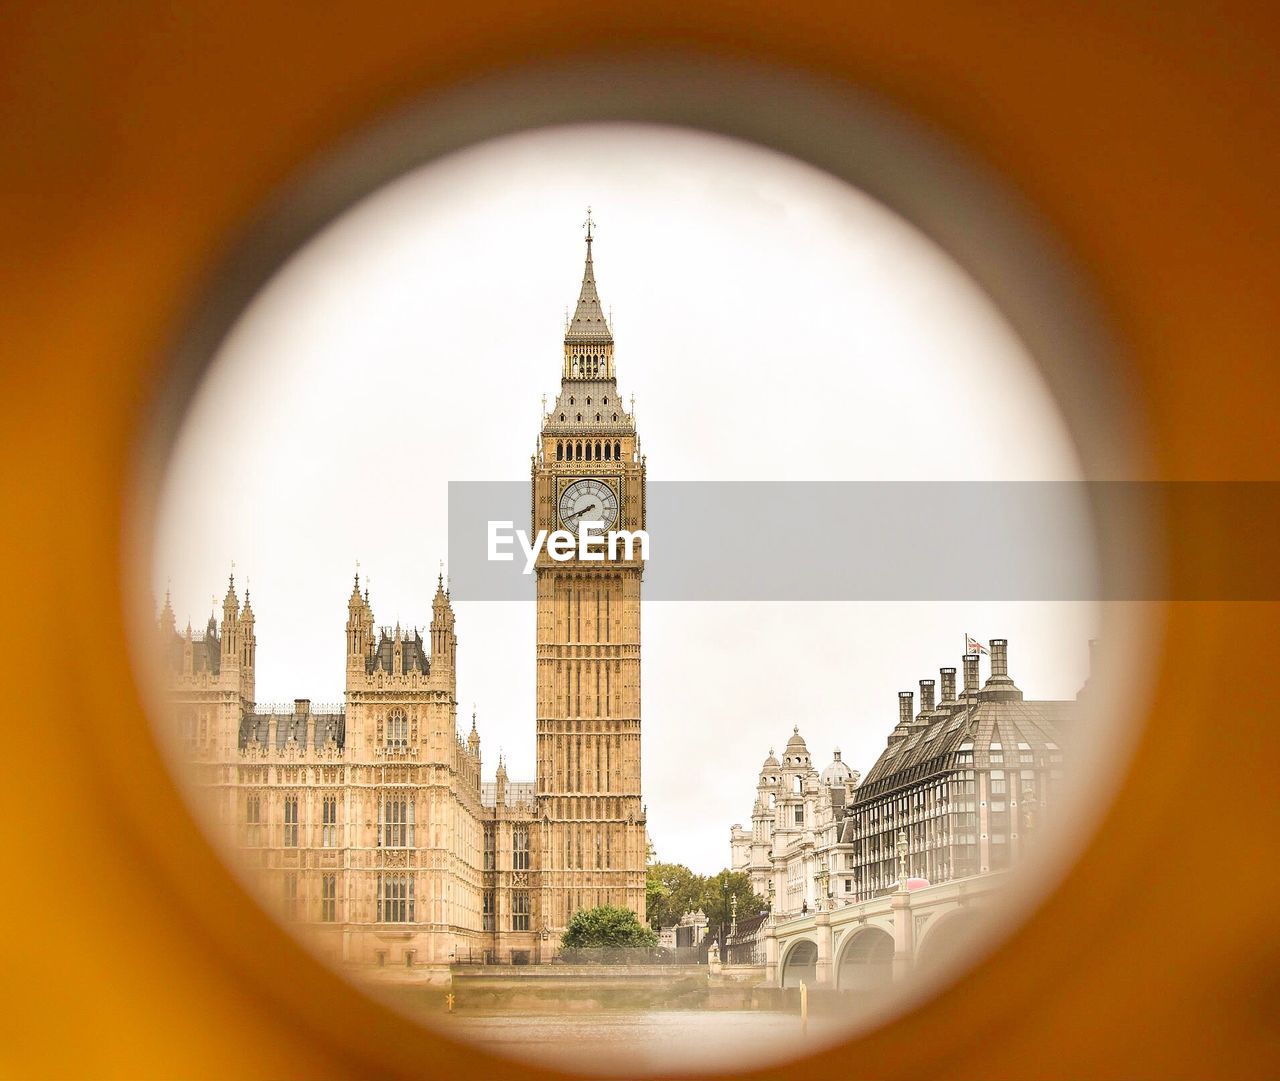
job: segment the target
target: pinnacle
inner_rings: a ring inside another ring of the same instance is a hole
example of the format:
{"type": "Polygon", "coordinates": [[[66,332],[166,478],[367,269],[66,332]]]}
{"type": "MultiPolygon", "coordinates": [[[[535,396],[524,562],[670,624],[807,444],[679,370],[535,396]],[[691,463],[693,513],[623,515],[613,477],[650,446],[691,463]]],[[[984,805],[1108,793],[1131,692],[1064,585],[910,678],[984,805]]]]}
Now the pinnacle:
{"type": "Polygon", "coordinates": [[[592,252],[592,237],[588,233],[583,277],[580,293],[575,311],[566,331],[565,343],[582,342],[612,342],[612,337],[599,296],[594,275],[592,252]]]}

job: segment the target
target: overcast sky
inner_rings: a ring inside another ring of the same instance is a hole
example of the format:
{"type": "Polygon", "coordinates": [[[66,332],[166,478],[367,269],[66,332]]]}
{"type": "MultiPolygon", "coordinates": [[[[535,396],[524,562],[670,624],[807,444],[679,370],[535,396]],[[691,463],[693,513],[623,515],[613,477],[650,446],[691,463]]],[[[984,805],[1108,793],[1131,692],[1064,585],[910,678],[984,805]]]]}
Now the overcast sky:
{"type": "MultiPolygon", "coordinates": [[[[984,295],[938,247],[878,203],[810,166],[735,140],[657,127],[590,125],[491,141],[405,176],[352,208],[288,262],[235,327],[192,406],[163,489],[152,574],[157,596],[170,584],[179,621],[202,627],[234,561],[238,587],[249,578],[257,620],[259,701],[342,700],[346,603],[358,559],[378,622],[426,627],[439,561],[446,558],[446,484],[451,480],[527,479],[542,397],[558,389],[564,317],[581,283],[585,207],[596,220],[595,268],[603,303],[612,310],[620,391],[634,400],[651,479],[1073,479],[1082,475],[1071,441],[1049,394],[1017,339],[984,295]]],[[[897,717],[896,693],[958,662],[964,635],[1010,638],[1010,672],[1029,697],[1073,697],[1084,677],[1098,614],[1093,604],[653,604],[643,608],[644,789],[658,855],[708,873],[728,863],[728,827],[749,819],[760,762],[798,726],[820,767],[838,745],[853,768],[868,771],[897,717]]],[[[476,706],[487,778],[504,750],[513,778],[534,776],[534,615],[531,604],[458,603],[460,726],[476,706]]]]}

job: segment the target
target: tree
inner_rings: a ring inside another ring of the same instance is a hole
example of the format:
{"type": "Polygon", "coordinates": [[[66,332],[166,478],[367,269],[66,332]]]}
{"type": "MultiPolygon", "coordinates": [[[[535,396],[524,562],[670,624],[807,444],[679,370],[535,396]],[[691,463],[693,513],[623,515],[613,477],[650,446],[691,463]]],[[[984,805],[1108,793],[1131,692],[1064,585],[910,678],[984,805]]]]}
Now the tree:
{"type": "Polygon", "coordinates": [[[736,915],[740,920],[766,911],[767,902],[753,892],[749,876],[743,872],[734,872],[726,869],[704,880],[703,887],[699,903],[708,920],[709,927],[718,933],[722,925],[727,930],[733,919],[732,898],[737,898],[736,915]]]}
{"type": "Polygon", "coordinates": [[[647,869],[646,913],[649,923],[654,927],[669,927],[677,924],[682,916],[698,907],[703,890],[704,879],[682,864],[650,863],[647,869]]]}
{"type": "Polygon", "coordinates": [[[574,913],[562,938],[562,946],[572,949],[589,948],[650,947],[657,945],[657,936],[653,930],[642,925],[634,912],[629,909],[616,906],[603,905],[590,909],[580,910],[574,913]]]}

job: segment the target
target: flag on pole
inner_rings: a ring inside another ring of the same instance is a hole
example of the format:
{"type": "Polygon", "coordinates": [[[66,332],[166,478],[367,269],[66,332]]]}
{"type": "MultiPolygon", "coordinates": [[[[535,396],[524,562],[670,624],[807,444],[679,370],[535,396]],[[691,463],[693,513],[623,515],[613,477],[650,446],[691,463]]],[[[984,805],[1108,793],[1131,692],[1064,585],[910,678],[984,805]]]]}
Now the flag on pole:
{"type": "Polygon", "coordinates": [[[971,637],[966,632],[965,637],[965,651],[966,655],[987,653],[990,651],[981,642],[971,637]]]}

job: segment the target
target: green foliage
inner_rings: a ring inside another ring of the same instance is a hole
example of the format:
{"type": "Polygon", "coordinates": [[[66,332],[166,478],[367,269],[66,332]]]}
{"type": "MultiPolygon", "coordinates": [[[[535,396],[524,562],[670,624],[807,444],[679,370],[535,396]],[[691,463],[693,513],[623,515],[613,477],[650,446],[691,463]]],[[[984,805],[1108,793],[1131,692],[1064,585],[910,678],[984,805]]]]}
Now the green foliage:
{"type": "Polygon", "coordinates": [[[683,915],[700,909],[707,917],[712,930],[718,932],[722,922],[727,927],[732,918],[731,898],[737,897],[737,915],[740,920],[766,911],[767,902],[753,892],[748,874],[724,870],[713,876],[700,876],[681,864],[650,863],[647,870],[646,914],[653,927],[669,927],[677,924],[683,915]]]}
{"type": "Polygon", "coordinates": [[[669,927],[677,924],[683,915],[698,908],[705,880],[681,864],[652,863],[647,868],[646,912],[649,923],[655,927],[669,927]]]}
{"type": "Polygon", "coordinates": [[[709,928],[718,933],[722,924],[727,928],[732,920],[732,898],[737,898],[737,918],[742,919],[756,915],[766,910],[768,902],[754,893],[747,873],[724,870],[715,875],[704,879],[698,905],[707,917],[709,928]]]}
{"type": "Polygon", "coordinates": [[[580,910],[574,913],[561,939],[563,947],[576,949],[589,948],[650,947],[657,945],[657,936],[653,930],[642,925],[634,912],[629,909],[615,906],[603,905],[595,908],[580,910]]]}

